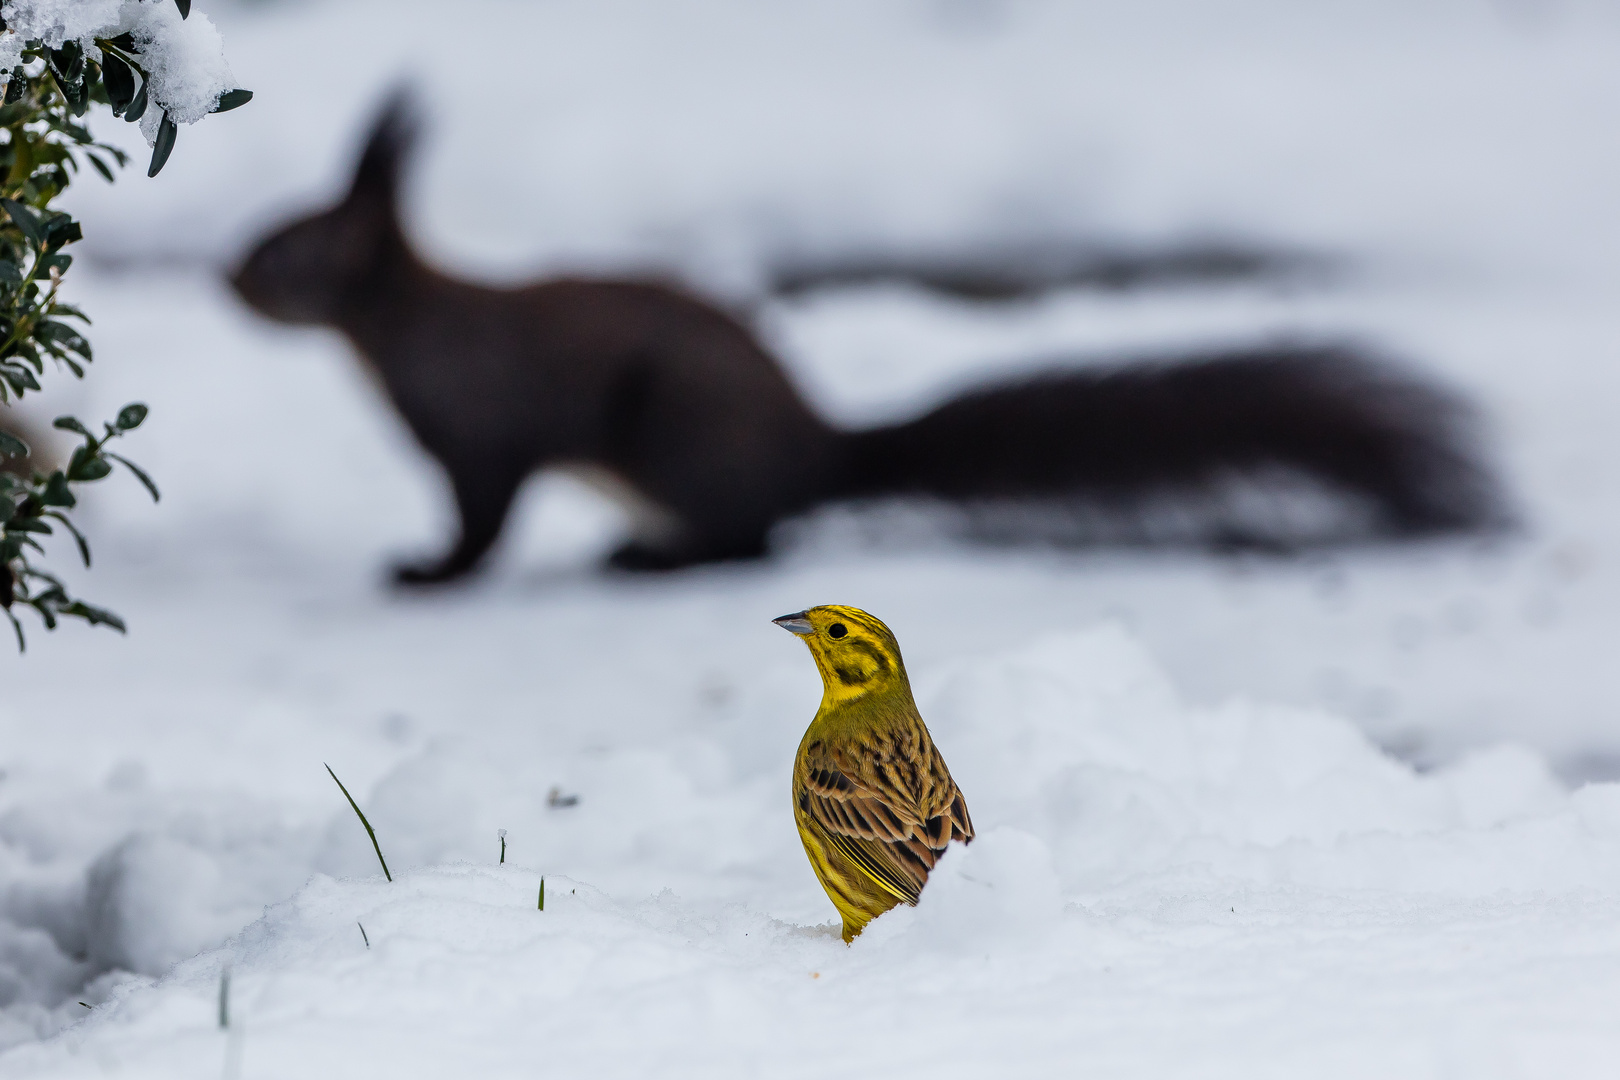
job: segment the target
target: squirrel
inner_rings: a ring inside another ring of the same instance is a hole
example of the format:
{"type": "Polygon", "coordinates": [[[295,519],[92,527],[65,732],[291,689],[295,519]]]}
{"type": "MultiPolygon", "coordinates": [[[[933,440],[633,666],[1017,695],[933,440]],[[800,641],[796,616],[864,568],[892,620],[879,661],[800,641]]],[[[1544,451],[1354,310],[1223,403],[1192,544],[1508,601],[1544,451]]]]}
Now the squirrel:
{"type": "Polygon", "coordinates": [[[1458,399],[1346,344],[1283,344],[1104,369],[1061,370],[971,390],[907,423],[844,431],[812,412],[759,339],[738,318],[681,288],[647,281],[561,278],[501,289],[455,279],[429,266],[414,251],[399,220],[400,176],[419,127],[407,95],[397,94],[385,105],[366,142],[346,196],[332,208],[294,221],[261,240],[231,276],[236,292],[257,312],[282,323],[335,327],[370,365],[420,444],[446,471],[460,515],[460,537],[442,557],[396,568],[400,584],[443,582],[473,571],[498,537],[519,487],[533,471],[585,465],[645,510],[640,533],[608,557],[613,568],[654,571],[766,555],[773,525],[828,501],[922,496],[995,514],[1008,505],[1118,509],[1163,495],[1208,494],[1231,476],[1281,469],[1302,473],[1373,508],[1364,536],[1399,537],[1483,529],[1501,521],[1495,484],[1469,443],[1469,411],[1458,399]]]}

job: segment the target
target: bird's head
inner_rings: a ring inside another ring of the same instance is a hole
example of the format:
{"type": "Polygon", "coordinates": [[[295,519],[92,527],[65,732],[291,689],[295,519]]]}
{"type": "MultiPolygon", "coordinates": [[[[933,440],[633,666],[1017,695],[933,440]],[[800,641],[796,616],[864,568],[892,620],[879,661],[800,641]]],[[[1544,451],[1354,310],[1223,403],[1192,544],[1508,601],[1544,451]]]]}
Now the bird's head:
{"type": "Polygon", "coordinates": [[[773,622],[801,637],[808,646],[823,680],[827,701],[847,700],[880,690],[904,688],[909,692],[909,685],[897,641],[886,625],[875,617],[857,608],[839,605],[825,605],[777,618],[773,622]]]}

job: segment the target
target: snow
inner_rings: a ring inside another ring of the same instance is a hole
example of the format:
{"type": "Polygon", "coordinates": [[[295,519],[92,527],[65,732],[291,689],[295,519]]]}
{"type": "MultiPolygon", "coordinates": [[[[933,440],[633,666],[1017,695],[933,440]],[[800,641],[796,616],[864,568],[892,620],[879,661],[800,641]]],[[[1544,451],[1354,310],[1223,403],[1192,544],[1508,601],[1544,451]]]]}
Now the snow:
{"type": "Polygon", "coordinates": [[[128,448],[165,489],[157,508],[129,481],[110,481],[84,507],[97,565],[69,582],[130,620],[128,638],[71,625],[10,661],[0,729],[0,1070],[9,1076],[818,1076],[855,1069],[928,1076],[1579,1077],[1612,1073],[1620,949],[1620,736],[1611,653],[1620,625],[1620,494],[1614,469],[1616,176],[1620,27],[1601,5],[1083,5],[1031,3],[459,5],[210,4],[253,104],[188,132],[161,178],[73,188],[87,236],[67,287],[95,319],[96,369],[82,386],[57,379],[33,415],[100,415],[138,397],[154,411],[128,448]],[[1514,539],[1276,559],[963,549],[908,517],[825,512],[789,531],[776,561],[647,580],[598,576],[591,564],[623,522],[567,477],[537,479],[490,574],[462,589],[401,597],[381,587],[385,563],[443,542],[442,482],[335,339],[263,326],[210,273],[271,218],[336,191],[371,103],[400,71],[422,72],[435,120],[409,199],[413,230],[443,264],[504,279],[559,266],[670,265],[732,298],[756,298],[762,265],[791,253],[959,247],[1002,236],[1254,239],[1340,255],[1346,270],[1325,283],[1061,295],[985,309],[888,288],[760,304],[756,316],[812,401],[846,423],[893,417],[993,373],[1287,333],[1369,340],[1476,397],[1528,527],[1514,539]],[[820,693],[804,648],[768,619],[822,601],[863,605],[897,631],[924,715],[968,800],[981,838],[947,855],[916,908],[892,911],[846,948],[791,826],[787,764],[820,693]],[[421,28],[454,23],[522,44],[523,60],[482,68],[474,99],[421,28]],[[331,764],[375,825],[393,883],[322,765],[331,764]],[[221,974],[229,969],[229,1030],[218,1026],[221,974]]]}
{"type": "MultiPolygon", "coordinates": [[[[272,897],[279,882],[251,881],[253,865],[296,856],[297,843],[181,826],[162,839],[137,832],[91,869],[91,904],[109,877],[147,952],[119,958],[163,980],[126,979],[62,1038],[12,1051],[7,1075],[203,1075],[218,1067],[229,1038],[213,1028],[221,970],[228,965],[233,1013],[250,1071],[277,1076],[316,1059],[344,1072],[518,1076],[540,1065],[567,1075],[793,1075],[932,1062],[961,1075],[992,1067],[1040,1076],[1123,1064],[1155,1076],[1209,1050],[1257,1075],[1429,1075],[1449,1057],[1490,1056],[1476,1043],[1504,1013],[1513,1025],[1491,1037],[1547,1075],[1601,1075],[1569,1057],[1568,1029],[1596,1038],[1613,1027],[1595,1002],[1619,989],[1612,896],[1620,883],[1620,788],[1599,784],[1569,795],[1525,750],[1491,749],[1425,777],[1389,760],[1344,721],[1322,713],[1238,704],[1203,710],[1183,703],[1128,633],[1104,626],[965,661],[920,689],[923,705],[984,830],[941,862],[918,908],[887,914],[846,949],[795,848],[779,771],[762,767],[726,782],[746,755],[727,752],[738,726],[768,727],[788,747],[804,689],[780,670],[704,737],[570,754],[496,755],[469,739],[410,757],[374,788],[370,814],[398,873],[392,884],[373,871],[358,822],[337,814],[316,862],[355,876],[316,875],[217,949],[169,968],[253,890],[272,897]],[[534,763],[561,764],[586,797],[577,809],[545,811],[534,763]],[[446,821],[511,820],[511,862],[495,865],[495,829],[445,829],[446,821]],[[1439,998],[1457,1010],[1439,1032],[1408,1018],[1409,1008],[1439,998]],[[1531,1002],[1479,993],[1480,981],[1537,993],[1531,1002]],[[536,910],[540,874],[547,865],[580,868],[548,875],[546,909],[536,910]]],[[[92,956],[109,928],[91,916],[92,956]]]]}
{"type": "Polygon", "coordinates": [[[93,43],[97,37],[111,38],[130,32],[147,79],[149,99],[157,106],[141,116],[140,129],[150,146],[164,114],[177,123],[193,124],[214,110],[222,94],[238,86],[223,53],[222,37],[207,16],[199,12],[183,20],[173,0],[6,0],[0,7],[7,28],[0,36],[0,85],[8,81],[26,41],[37,39],[56,49],[68,41],[80,41],[89,57],[100,60],[101,50],[93,43]]]}
{"type": "MultiPolygon", "coordinates": [[[[177,123],[194,124],[215,109],[222,94],[238,86],[224,55],[222,37],[207,16],[199,12],[182,21],[175,5],[147,0],[121,25],[135,35],[136,51],[150,79],[149,95],[177,123]]],[[[140,125],[149,142],[155,138],[156,124],[143,115],[140,125]]]]}

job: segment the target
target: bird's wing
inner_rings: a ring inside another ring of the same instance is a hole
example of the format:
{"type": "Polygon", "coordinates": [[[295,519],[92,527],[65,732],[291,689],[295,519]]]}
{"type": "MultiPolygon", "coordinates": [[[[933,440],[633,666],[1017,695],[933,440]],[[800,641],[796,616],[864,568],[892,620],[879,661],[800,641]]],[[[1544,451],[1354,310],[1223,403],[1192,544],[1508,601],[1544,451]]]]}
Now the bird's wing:
{"type": "Polygon", "coordinates": [[[862,839],[831,831],[815,822],[829,846],[836,850],[852,863],[883,891],[902,902],[913,905],[917,903],[926,872],[919,878],[913,866],[894,859],[895,851],[890,845],[862,839]]]}
{"type": "Polygon", "coordinates": [[[974,829],[964,798],[951,777],[946,771],[943,776],[943,783],[938,787],[940,810],[925,821],[925,830],[936,847],[942,849],[952,840],[958,840],[964,843],[970,842],[974,837],[974,829]]]}
{"type": "MultiPolygon", "coordinates": [[[[881,888],[907,903],[915,904],[928,874],[951,838],[965,839],[971,836],[970,823],[963,836],[950,818],[939,814],[925,820],[910,797],[888,784],[863,782],[841,769],[822,766],[804,770],[801,806],[829,844],[864,871],[881,888]]],[[[961,803],[959,792],[954,801],[961,803]]]]}

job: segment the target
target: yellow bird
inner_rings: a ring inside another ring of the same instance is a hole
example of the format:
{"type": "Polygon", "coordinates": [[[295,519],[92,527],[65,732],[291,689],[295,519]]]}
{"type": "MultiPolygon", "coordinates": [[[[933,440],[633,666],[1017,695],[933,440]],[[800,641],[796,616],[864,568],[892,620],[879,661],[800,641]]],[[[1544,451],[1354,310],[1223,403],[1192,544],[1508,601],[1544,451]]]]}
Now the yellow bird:
{"type": "Polygon", "coordinates": [[[974,831],[964,799],[917,710],[895,636],[879,619],[857,608],[829,604],[772,620],[805,640],[822,677],[824,693],[820,709],[804,735],[794,763],[793,799],[796,824],[812,867],[843,918],[843,941],[850,942],[871,920],[901,902],[915,905],[930,871],[951,840],[971,841],[974,831]]]}

